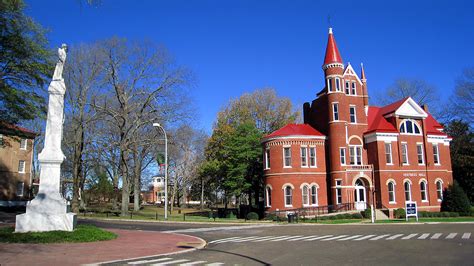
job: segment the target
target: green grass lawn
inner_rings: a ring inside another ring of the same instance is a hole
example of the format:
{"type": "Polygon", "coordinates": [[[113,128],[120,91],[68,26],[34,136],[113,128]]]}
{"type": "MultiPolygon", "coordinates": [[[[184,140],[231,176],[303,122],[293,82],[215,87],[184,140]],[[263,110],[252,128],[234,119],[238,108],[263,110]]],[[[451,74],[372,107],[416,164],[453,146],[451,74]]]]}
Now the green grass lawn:
{"type": "Polygon", "coordinates": [[[14,233],[14,227],[0,227],[0,242],[9,243],[67,243],[90,242],[110,240],[114,239],[118,236],[111,232],[89,225],[80,225],[72,232],[59,231],[41,232],[19,233],[14,233]]]}
{"type": "MultiPolygon", "coordinates": [[[[436,217],[431,218],[425,217],[420,217],[418,222],[474,222],[474,217],[436,217]]],[[[406,223],[406,219],[394,219],[390,220],[379,220],[375,222],[377,223],[406,223]]],[[[410,217],[408,221],[409,222],[416,222],[416,218],[410,217]]]]}

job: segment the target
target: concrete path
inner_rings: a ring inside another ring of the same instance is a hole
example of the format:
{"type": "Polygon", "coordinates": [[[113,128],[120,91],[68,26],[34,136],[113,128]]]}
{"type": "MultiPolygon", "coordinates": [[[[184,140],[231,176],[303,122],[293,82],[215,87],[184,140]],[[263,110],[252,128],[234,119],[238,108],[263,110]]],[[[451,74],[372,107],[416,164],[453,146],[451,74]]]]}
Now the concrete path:
{"type": "Polygon", "coordinates": [[[107,229],[119,235],[116,240],[87,243],[43,244],[12,244],[0,243],[0,263],[2,266],[9,265],[72,265],[95,264],[102,262],[116,261],[126,259],[138,258],[193,250],[197,248],[202,248],[206,245],[205,241],[197,237],[189,236],[180,234],[144,231],[136,231],[116,229],[107,229]]]}

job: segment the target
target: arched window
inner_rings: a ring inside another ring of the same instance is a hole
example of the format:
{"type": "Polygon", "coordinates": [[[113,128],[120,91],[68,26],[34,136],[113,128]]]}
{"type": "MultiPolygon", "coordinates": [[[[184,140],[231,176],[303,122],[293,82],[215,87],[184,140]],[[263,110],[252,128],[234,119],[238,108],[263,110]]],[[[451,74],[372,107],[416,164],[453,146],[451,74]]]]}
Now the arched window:
{"type": "Polygon", "coordinates": [[[427,199],[428,201],[427,196],[426,181],[422,181],[420,184],[421,200],[423,201],[427,201],[427,199]]]}
{"type": "Polygon", "coordinates": [[[271,187],[267,186],[266,189],[266,205],[267,207],[271,207],[272,201],[272,194],[271,196],[272,191],[271,187]]]}
{"type": "Polygon", "coordinates": [[[438,201],[442,201],[443,197],[443,186],[442,186],[443,184],[441,180],[440,180],[436,181],[436,183],[437,197],[438,201]]]}
{"type": "Polygon", "coordinates": [[[286,186],[284,190],[285,194],[285,206],[292,206],[292,187],[290,186],[286,186]]]}
{"type": "Polygon", "coordinates": [[[406,119],[408,120],[403,120],[401,124],[400,125],[400,132],[402,133],[409,134],[413,134],[420,135],[421,133],[421,131],[417,123],[413,120],[410,120],[406,119]]]}
{"type": "Polygon", "coordinates": [[[311,204],[314,205],[318,205],[317,189],[316,185],[313,185],[311,188],[311,204]]]}
{"type": "Polygon", "coordinates": [[[404,184],[405,192],[405,201],[411,201],[411,186],[410,182],[406,181],[404,184]]]}
{"type": "Polygon", "coordinates": [[[302,202],[304,206],[310,205],[309,204],[309,188],[306,184],[302,189],[302,202]]]}
{"type": "Polygon", "coordinates": [[[388,188],[389,202],[391,203],[395,203],[395,185],[393,181],[390,181],[388,184],[388,188]]]}

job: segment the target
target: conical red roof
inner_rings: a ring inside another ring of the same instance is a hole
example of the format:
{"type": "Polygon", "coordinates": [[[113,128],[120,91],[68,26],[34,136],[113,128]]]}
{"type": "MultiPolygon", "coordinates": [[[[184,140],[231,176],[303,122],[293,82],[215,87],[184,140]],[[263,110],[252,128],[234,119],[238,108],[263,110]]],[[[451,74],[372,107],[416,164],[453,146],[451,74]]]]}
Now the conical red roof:
{"type": "Polygon", "coordinates": [[[342,59],[338,49],[337,46],[335,39],[332,32],[332,28],[329,28],[329,33],[328,40],[325,57],[324,64],[322,65],[325,65],[333,63],[338,63],[342,64],[342,59]]]}

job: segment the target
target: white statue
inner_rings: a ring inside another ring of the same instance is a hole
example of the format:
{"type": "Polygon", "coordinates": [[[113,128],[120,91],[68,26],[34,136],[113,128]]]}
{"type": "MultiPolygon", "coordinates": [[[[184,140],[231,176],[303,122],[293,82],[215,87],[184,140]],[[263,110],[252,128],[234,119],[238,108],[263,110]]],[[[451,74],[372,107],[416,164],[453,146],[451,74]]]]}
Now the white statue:
{"type": "Polygon", "coordinates": [[[52,80],[48,89],[49,96],[47,120],[46,124],[44,148],[38,156],[41,168],[39,190],[37,195],[32,201],[28,202],[25,214],[17,215],[15,231],[20,232],[43,231],[73,231],[76,221],[74,213],[67,212],[67,204],[60,192],[60,166],[65,158],[61,149],[61,145],[64,116],[64,96],[66,88],[62,74],[66,57],[67,47],[64,43],[58,50],[58,55],[59,59],[56,65],[52,80]]]}

